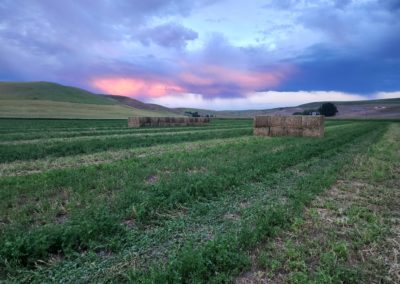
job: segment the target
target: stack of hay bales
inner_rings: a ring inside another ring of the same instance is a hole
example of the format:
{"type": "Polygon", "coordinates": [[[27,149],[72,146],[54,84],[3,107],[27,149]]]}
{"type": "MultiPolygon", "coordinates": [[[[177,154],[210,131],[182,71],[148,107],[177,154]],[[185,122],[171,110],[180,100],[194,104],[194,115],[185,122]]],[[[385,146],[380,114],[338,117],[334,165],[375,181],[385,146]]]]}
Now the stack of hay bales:
{"type": "Polygon", "coordinates": [[[299,116],[255,116],[254,121],[254,135],[261,136],[299,136],[320,137],[324,137],[324,116],[299,116]]]}
{"type": "Polygon", "coordinates": [[[141,127],[146,127],[179,126],[188,126],[203,125],[210,122],[210,119],[205,117],[128,117],[128,127],[134,128],[141,127]]]}

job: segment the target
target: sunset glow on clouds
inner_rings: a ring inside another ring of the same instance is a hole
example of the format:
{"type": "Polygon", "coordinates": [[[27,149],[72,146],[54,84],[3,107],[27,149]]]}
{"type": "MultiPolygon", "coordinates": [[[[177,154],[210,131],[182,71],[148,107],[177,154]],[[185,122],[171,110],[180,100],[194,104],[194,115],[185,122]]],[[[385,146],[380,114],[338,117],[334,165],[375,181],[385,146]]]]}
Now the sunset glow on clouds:
{"type": "Polygon", "coordinates": [[[128,0],[98,0],[95,5],[90,1],[72,1],[34,0],[23,2],[17,0],[0,2],[0,81],[51,81],[84,88],[94,92],[135,97],[145,101],[177,105],[225,108],[267,107],[278,104],[276,98],[282,106],[306,102],[310,98],[316,101],[375,97],[378,93],[383,97],[400,95],[400,8],[399,1],[388,0],[346,1],[323,0],[309,1],[257,0],[247,2],[232,0],[158,0],[150,1],[128,0]]]}
{"type": "Polygon", "coordinates": [[[173,93],[181,93],[185,91],[182,88],[165,82],[153,82],[150,80],[131,78],[99,78],[92,81],[94,87],[95,87],[105,94],[110,94],[126,96],[133,97],[159,97],[167,95],[173,93]]]}
{"type": "Polygon", "coordinates": [[[102,93],[126,96],[140,98],[151,98],[182,93],[189,93],[198,92],[207,97],[215,97],[238,96],[249,92],[267,88],[273,88],[279,86],[292,72],[290,67],[280,68],[274,71],[243,71],[215,65],[202,65],[195,69],[187,70],[167,78],[157,77],[153,78],[103,77],[92,79],[92,85],[102,93]]]}

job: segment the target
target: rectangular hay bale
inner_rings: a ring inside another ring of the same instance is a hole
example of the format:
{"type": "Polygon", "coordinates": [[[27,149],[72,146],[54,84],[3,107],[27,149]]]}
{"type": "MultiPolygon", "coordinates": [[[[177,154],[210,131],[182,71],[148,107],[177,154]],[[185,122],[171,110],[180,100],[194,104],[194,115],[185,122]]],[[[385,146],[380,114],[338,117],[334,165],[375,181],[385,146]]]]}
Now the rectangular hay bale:
{"type": "Polygon", "coordinates": [[[324,124],[324,116],[302,116],[302,127],[305,128],[315,128],[319,127],[324,124]]]}
{"type": "Polygon", "coordinates": [[[302,116],[286,116],[284,122],[284,126],[290,128],[301,128],[302,126],[302,116]]]}
{"type": "Polygon", "coordinates": [[[270,126],[271,116],[255,116],[254,119],[253,123],[254,127],[258,128],[259,127],[268,127],[270,126]]]}
{"type": "Polygon", "coordinates": [[[300,128],[286,128],[286,134],[289,136],[294,136],[299,137],[303,136],[303,130],[300,128]]]}
{"type": "Polygon", "coordinates": [[[286,136],[287,134],[287,129],[283,127],[279,126],[274,126],[270,127],[270,136],[286,136]]]}
{"type": "Polygon", "coordinates": [[[140,122],[139,117],[129,117],[128,120],[128,127],[132,128],[136,128],[140,127],[140,122]]]}
{"type": "Polygon", "coordinates": [[[271,116],[270,121],[270,126],[273,127],[284,127],[285,119],[285,117],[281,116],[271,116]]]}
{"type": "Polygon", "coordinates": [[[210,121],[209,118],[204,118],[198,117],[200,118],[178,117],[129,117],[128,120],[128,127],[143,127],[154,126],[152,127],[161,126],[179,126],[196,125],[200,125],[206,122],[208,123],[210,121]]]}
{"type": "Polygon", "coordinates": [[[295,136],[324,137],[324,116],[255,116],[253,122],[254,131],[254,135],[283,136],[295,136]],[[270,128],[267,131],[266,128],[270,128]],[[263,130],[256,130],[261,129],[263,130]]]}
{"type": "Polygon", "coordinates": [[[270,134],[270,128],[268,127],[260,127],[258,128],[254,128],[253,133],[254,135],[259,136],[269,136],[270,134]]]}

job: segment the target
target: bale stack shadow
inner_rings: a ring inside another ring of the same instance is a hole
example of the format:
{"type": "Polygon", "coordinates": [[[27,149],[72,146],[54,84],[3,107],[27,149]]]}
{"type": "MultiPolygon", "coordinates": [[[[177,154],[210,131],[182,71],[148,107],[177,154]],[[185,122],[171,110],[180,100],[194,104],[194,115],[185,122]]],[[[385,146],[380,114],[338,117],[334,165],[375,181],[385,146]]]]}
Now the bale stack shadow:
{"type": "Polygon", "coordinates": [[[324,137],[324,116],[303,116],[298,115],[294,116],[255,116],[253,125],[254,135],[259,136],[279,136],[320,137],[324,137]]]}
{"type": "Polygon", "coordinates": [[[203,125],[210,122],[210,118],[206,117],[128,117],[128,127],[132,128],[145,127],[157,127],[178,126],[192,126],[203,125]]]}

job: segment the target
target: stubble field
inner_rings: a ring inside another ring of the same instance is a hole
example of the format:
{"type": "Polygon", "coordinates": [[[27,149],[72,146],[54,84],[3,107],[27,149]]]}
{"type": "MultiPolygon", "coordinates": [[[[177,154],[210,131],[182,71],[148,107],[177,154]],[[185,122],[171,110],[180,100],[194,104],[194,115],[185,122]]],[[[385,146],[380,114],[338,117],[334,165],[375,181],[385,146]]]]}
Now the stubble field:
{"type": "Polygon", "coordinates": [[[301,283],[329,283],[395,280],[400,270],[392,255],[394,243],[389,242],[399,238],[400,209],[398,205],[400,170],[400,123],[395,121],[326,121],[325,138],[253,137],[251,120],[215,119],[208,126],[128,129],[126,120],[45,120],[1,119],[0,124],[0,281],[37,282],[221,283],[230,282],[246,283],[267,281],[301,283]],[[381,248],[367,257],[357,252],[366,248],[381,248]],[[349,194],[343,200],[331,193],[333,189],[349,194]],[[321,226],[328,223],[326,216],[335,221],[332,226],[321,226]],[[358,195],[368,192],[367,196],[358,200],[358,195]],[[349,229],[340,233],[342,227],[349,229]]]}

